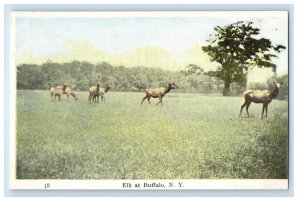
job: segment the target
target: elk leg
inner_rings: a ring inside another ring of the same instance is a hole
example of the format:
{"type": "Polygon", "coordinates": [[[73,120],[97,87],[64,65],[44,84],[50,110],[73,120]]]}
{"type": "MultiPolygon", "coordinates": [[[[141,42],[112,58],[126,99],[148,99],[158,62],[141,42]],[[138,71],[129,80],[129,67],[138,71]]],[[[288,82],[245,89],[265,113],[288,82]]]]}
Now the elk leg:
{"type": "Polygon", "coordinates": [[[142,98],[141,104],[142,104],[144,100],[148,97],[147,95],[147,93],[143,99],[142,98]]]}
{"type": "Polygon", "coordinates": [[[263,116],[265,108],[265,104],[263,104],[262,114],[261,115],[261,119],[263,119],[263,116]]]}
{"type": "Polygon", "coordinates": [[[240,115],[238,116],[241,116],[243,108],[247,105],[246,100],[245,102],[241,107],[240,111],[240,115]]]}
{"type": "Polygon", "coordinates": [[[89,103],[91,104],[91,93],[88,98],[89,103]]]}
{"type": "Polygon", "coordinates": [[[246,110],[248,118],[249,118],[249,114],[248,109],[251,103],[252,102],[248,102],[246,106],[246,110]]]}
{"type": "Polygon", "coordinates": [[[149,103],[150,105],[151,103],[150,102],[150,98],[152,97],[148,97],[148,99],[147,99],[149,103]]]}
{"type": "Polygon", "coordinates": [[[158,103],[156,104],[157,106],[160,102],[162,107],[162,97],[160,95],[158,103]]]}
{"type": "Polygon", "coordinates": [[[99,104],[99,96],[97,96],[97,104],[99,104]]]}
{"type": "Polygon", "coordinates": [[[157,106],[160,102],[160,97],[159,100],[156,104],[157,106]]]}
{"type": "Polygon", "coordinates": [[[267,117],[268,105],[269,104],[266,104],[265,109],[266,113],[265,117],[267,117]]]}
{"type": "Polygon", "coordinates": [[[67,101],[69,101],[69,94],[67,94],[67,101]]]}

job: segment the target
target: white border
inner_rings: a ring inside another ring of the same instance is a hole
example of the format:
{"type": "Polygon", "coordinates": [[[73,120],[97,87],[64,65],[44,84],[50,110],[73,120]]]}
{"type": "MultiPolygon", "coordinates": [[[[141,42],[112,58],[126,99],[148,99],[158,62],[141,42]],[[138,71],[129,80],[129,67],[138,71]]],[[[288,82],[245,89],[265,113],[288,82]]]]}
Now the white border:
{"type": "Polygon", "coordinates": [[[14,170],[15,171],[10,171],[10,178],[11,178],[10,182],[14,180],[16,177],[16,91],[16,71],[15,56],[16,48],[15,50],[16,45],[15,40],[16,33],[15,26],[15,18],[12,14],[12,16],[10,16],[10,27],[11,25],[10,34],[10,93],[13,94],[9,97],[10,105],[10,156],[10,170],[14,170]]]}
{"type": "Polygon", "coordinates": [[[287,17],[288,12],[285,9],[280,11],[101,11],[97,12],[93,11],[88,12],[84,11],[60,12],[55,11],[55,12],[46,11],[42,12],[40,11],[36,12],[28,11],[16,11],[12,13],[12,16],[17,17],[65,17],[67,18],[72,17],[72,18],[76,17],[80,18],[81,17],[99,18],[98,17],[106,18],[123,17],[136,17],[134,18],[141,17],[221,17],[225,18],[230,17],[237,17],[241,18],[246,17],[253,17],[257,16],[262,17],[287,17]]]}
{"type": "Polygon", "coordinates": [[[34,189],[71,190],[96,190],[100,189],[105,190],[115,189],[116,190],[200,190],[216,190],[214,189],[223,190],[288,190],[288,179],[242,179],[238,180],[234,179],[222,179],[218,180],[214,179],[205,179],[203,180],[16,180],[12,183],[11,188],[14,189],[34,189]]]}
{"type": "Polygon", "coordinates": [[[72,17],[214,17],[218,16],[227,17],[236,17],[237,12],[239,17],[251,17],[259,15],[261,17],[272,17],[287,16],[287,11],[183,11],[157,12],[151,11],[139,12],[135,11],[113,12],[108,11],[94,12],[77,12],[12,12],[10,18],[10,23],[11,27],[10,32],[10,93],[14,95],[10,97],[10,181],[10,189],[22,190],[29,189],[40,189],[91,190],[101,189],[102,190],[188,190],[272,190],[288,190],[288,179],[228,179],[194,180],[20,180],[16,179],[16,114],[16,78],[15,55],[15,18],[18,17],[72,17]],[[144,187],[144,183],[159,185],[159,187],[155,187],[156,185],[149,187],[144,187]],[[174,187],[169,187],[169,183],[174,183],[174,187]],[[126,184],[124,188],[124,183],[130,184],[131,188],[126,184]],[[140,184],[140,187],[134,187],[136,184],[140,184]],[[179,185],[179,183],[183,184],[183,187],[179,185]],[[163,184],[163,187],[159,184],[163,184]]]}

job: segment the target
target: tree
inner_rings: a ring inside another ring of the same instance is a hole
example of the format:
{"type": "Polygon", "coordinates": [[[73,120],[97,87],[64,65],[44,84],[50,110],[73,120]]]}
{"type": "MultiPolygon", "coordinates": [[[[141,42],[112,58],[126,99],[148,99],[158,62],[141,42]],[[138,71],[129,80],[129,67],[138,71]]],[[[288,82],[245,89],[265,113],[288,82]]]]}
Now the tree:
{"type": "Polygon", "coordinates": [[[185,75],[189,75],[194,74],[199,75],[203,73],[204,71],[202,67],[201,69],[201,67],[194,64],[190,64],[185,68],[187,69],[180,72],[183,73],[185,75]]]}
{"type": "Polygon", "coordinates": [[[43,89],[45,86],[45,77],[42,72],[40,66],[33,64],[22,64],[17,66],[17,88],[20,89],[43,89]]]}
{"type": "Polygon", "coordinates": [[[180,75],[183,75],[177,80],[180,80],[180,88],[185,90],[186,91],[200,93],[218,93],[219,89],[220,81],[212,77],[209,77],[204,71],[201,67],[194,64],[189,64],[186,68],[185,70],[180,71],[180,75]]]}
{"type": "MultiPolygon", "coordinates": [[[[65,83],[66,79],[64,69],[62,64],[52,62],[50,60],[45,63],[42,64],[41,67],[43,74],[45,78],[46,84],[46,88],[53,87],[51,86],[61,85],[65,83]]],[[[32,78],[32,79],[36,79],[33,75],[32,78]]]]}
{"type": "Polygon", "coordinates": [[[214,61],[220,64],[215,71],[210,71],[206,74],[210,76],[215,77],[225,82],[224,83],[223,95],[226,96],[230,95],[230,87],[232,83],[236,83],[246,87],[247,77],[247,72],[254,67],[264,68],[271,68],[276,73],[276,66],[273,61],[281,51],[285,49],[286,47],[282,45],[278,45],[274,46],[269,39],[263,38],[259,38],[260,29],[252,27],[253,22],[247,22],[239,21],[222,27],[218,26],[214,27],[214,34],[206,41],[210,43],[201,49],[211,57],[211,61],[214,61]]]}

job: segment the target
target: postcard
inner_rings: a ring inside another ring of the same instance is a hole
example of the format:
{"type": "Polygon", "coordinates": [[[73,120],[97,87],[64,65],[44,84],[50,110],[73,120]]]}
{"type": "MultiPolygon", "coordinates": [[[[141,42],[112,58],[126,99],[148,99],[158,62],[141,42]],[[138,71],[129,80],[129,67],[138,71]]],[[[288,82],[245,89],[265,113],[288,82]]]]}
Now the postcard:
{"type": "Polygon", "coordinates": [[[10,92],[15,95],[10,98],[10,189],[83,189],[143,190],[260,189],[288,189],[289,143],[288,45],[288,11],[190,11],[156,12],[152,11],[52,12],[17,11],[10,14],[10,92]]]}

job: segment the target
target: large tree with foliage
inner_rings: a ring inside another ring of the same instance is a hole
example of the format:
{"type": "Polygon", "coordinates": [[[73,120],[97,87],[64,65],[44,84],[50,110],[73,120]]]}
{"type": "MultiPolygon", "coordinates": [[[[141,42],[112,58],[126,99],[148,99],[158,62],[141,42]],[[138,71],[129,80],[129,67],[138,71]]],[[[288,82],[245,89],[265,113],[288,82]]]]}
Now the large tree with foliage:
{"type": "Polygon", "coordinates": [[[232,83],[236,83],[246,87],[247,77],[247,72],[254,67],[260,67],[271,68],[276,73],[276,65],[273,60],[286,46],[280,45],[273,45],[269,39],[259,37],[260,29],[253,27],[253,22],[248,22],[238,21],[238,22],[227,25],[223,27],[218,26],[214,27],[214,32],[207,41],[209,44],[202,47],[202,50],[208,54],[211,58],[211,60],[220,64],[215,71],[208,72],[208,75],[212,76],[224,81],[224,86],[223,95],[225,96],[230,95],[230,87],[232,83]]]}

